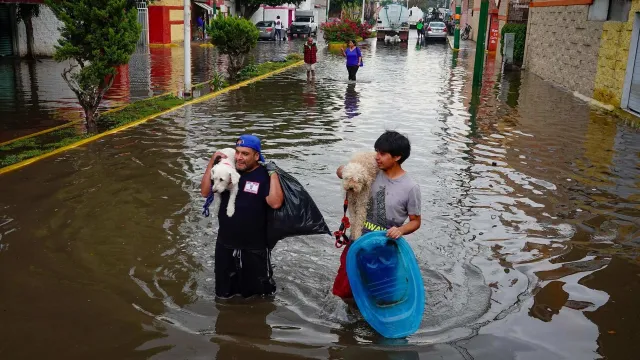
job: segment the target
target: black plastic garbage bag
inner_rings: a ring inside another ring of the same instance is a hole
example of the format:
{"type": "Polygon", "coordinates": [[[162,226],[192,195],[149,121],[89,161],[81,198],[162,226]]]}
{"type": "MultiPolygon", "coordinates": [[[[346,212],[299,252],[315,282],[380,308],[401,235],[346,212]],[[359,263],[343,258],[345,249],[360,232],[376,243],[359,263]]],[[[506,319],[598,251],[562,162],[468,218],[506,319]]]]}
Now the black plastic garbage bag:
{"type": "Polygon", "coordinates": [[[299,182],[292,176],[271,162],[266,166],[269,168],[275,167],[275,171],[279,175],[279,179],[282,187],[284,198],[283,205],[278,209],[271,212],[268,222],[267,239],[269,249],[273,249],[278,241],[286,237],[317,234],[331,234],[330,230],[325,221],[320,211],[309,194],[299,182]]]}

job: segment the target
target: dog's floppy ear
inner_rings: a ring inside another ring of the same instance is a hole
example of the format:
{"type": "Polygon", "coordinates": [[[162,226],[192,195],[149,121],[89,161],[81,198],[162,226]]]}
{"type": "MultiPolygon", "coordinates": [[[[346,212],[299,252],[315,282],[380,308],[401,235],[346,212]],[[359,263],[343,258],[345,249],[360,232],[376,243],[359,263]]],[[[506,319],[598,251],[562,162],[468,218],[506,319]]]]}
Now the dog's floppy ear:
{"type": "Polygon", "coordinates": [[[236,172],[231,172],[229,176],[230,176],[230,184],[236,185],[239,183],[240,175],[236,172]]]}
{"type": "Polygon", "coordinates": [[[216,165],[221,161],[222,157],[220,156],[219,156],[215,158],[214,161],[213,165],[215,166],[216,165]]]}

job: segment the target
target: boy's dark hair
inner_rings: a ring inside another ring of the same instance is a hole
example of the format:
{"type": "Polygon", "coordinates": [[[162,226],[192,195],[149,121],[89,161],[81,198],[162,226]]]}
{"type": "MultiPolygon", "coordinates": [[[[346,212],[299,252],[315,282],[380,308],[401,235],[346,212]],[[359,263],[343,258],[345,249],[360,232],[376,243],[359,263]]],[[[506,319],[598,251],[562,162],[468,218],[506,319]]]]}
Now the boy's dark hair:
{"type": "Polygon", "coordinates": [[[401,164],[410,156],[411,149],[411,145],[409,139],[405,136],[395,131],[391,131],[387,130],[376,141],[374,145],[375,151],[379,152],[388,153],[393,156],[400,156],[398,163],[401,164]]]}

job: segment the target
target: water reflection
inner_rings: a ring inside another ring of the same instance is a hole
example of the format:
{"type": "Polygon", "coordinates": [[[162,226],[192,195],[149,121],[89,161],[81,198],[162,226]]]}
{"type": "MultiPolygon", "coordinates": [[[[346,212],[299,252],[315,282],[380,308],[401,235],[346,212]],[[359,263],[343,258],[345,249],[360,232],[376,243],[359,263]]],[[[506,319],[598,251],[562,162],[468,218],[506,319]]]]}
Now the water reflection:
{"type": "Polygon", "coordinates": [[[564,282],[558,281],[551,281],[541,289],[534,293],[534,303],[529,311],[529,315],[546,322],[551,321],[553,316],[559,314],[560,310],[566,303],[569,298],[569,294],[562,289],[564,282]]]}
{"type": "MultiPolygon", "coordinates": [[[[215,305],[219,312],[215,322],[215,329],[216,337],[211,340],[219,345],[219,349],[216,356],[217,359],[230,359],[234,358],[243,359],[262,359],[268,357],[269,351],[263,347],[268,344],[271,338],[272,330],[271,326],[267,323],[267,316],[276,310],[276,306],[270,301],[252,299],[249,303],[245,301],[237,303],[223,303],[219,302],[215,305]]],[[[269,358],[277,358],[273,356],[269,358]]]]}
{"type": "Polygon", "coordinates": [[[303,91],[303,95],[304,103],[310,108],[312,108],[316,106],[317,102],[317,97],[316,82],[314,81],[309,81],[304,87],[303,91]]]}
{"type": "MultiPolygon", "coordinates": [[[[67,62],[58,63],[49,58],[34,60],[25,60],[13,58],[0,58],[0,132],[0,142],[8,140],[76,120],[82,120],[82,112],[75,95],[63,80],[61,74],[67,62]]],[[[102,111],[125,104],[131,101],[139,100],[182,88],[183,84],[184,64],[184,47],[151,47],[147,49],[136,49],[128,64],[118,67],[113,86],[106,94],[100,108],[102,111]]],[[[192,84],[200,83],[211,79],[214,72],[226,72],[227,57],[219,55],[215,48],[192,45],[192,84]]],[[[290,52],[298,52],[301,41],[287,41],[286,44],[259,43],[251,57],[258,63],[283,57],[290,52]]]]}
{"type": "Polygon", "coordinates": [[[356,88],[356,84],[352,83],[348,83],[346,87],[344,105],[345,103],[345,111],[348,119],[350,119],[361,114],[358,112],[359,102],[359,94],[356,88]]]}

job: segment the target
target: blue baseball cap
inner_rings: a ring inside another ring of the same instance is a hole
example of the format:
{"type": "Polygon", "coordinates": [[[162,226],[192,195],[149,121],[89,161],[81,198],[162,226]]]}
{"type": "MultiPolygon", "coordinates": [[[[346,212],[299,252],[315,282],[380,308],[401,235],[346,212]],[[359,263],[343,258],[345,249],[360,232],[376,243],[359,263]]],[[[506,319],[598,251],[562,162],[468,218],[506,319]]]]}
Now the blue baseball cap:
{"type": "Polygon", "coordinates": [[[259,153],[259,162],[266,162],[261,152],[261,143],[259,138],[253,135],[241,135],[238,139],[236,143],[236,147],[245,147],[253,149],[259,153]]]}

